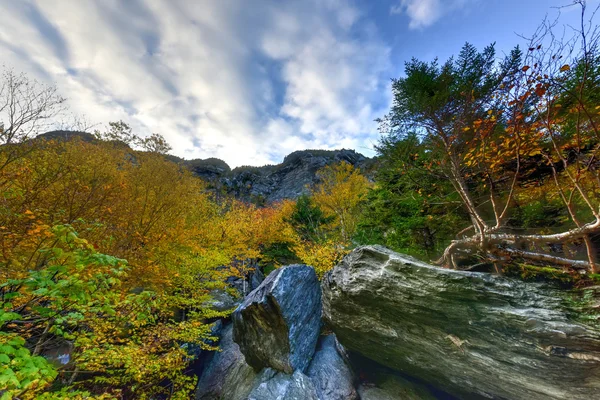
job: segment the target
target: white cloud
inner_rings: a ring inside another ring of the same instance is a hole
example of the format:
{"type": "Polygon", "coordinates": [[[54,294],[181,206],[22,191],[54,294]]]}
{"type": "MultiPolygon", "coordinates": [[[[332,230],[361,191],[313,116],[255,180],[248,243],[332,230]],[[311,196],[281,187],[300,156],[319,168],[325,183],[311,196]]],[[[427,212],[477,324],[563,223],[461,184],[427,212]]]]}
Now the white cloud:
{"type": "Polygon", "coordinates": [[[409,18],[409,28],[414,29],[421,29],[430,26],[440,19],[444,15],[454,10],[459,9],[464,7],[474,0],[401,0],[391,8],[391,14],[406,14],[409,18]]]}
{"type": "Polygon", "coordinates": [[[275,0],[172,1],[160,0],[78,0],[0,2],[0,14],[9,15],[0,26],[0,57],[4,62],[41,80],[54,80],[75,113],[86,114],[90,120],[103,123],[123,119],[141,133],[161,132],[173,144],[175,154],[188,158],[220,157],[233,166],[243,164],[256,165],[280,161],[290,151],[306,148],[325,148],[352,147],[362,151],[377,135],[373,119],[383,114],[389,105],[389,49],[378,38],[373,27],[348,0],[332,0],[283,3],[275,0]]]}

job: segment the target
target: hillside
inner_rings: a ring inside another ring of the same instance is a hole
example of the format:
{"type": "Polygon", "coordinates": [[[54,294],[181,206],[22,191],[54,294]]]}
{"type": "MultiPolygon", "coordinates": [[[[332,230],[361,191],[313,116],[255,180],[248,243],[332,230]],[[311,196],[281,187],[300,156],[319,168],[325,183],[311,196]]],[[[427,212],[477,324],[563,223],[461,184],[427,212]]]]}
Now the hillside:
{"type": "MultiPolygon", "coordinates": [[[[259,166],[243,166],[232,169],[225,161],[216,158],[185,160],[175,156],[167,155],[169,160],[183,165],[197,176],[210,183],[212,188],[221,193],[232,195],[238,199],[255,203],[260,205],[287,199],[294,199],[308,192],[307,188],[316,183],[318,179],[316,174],[318,170],[326,166],[344,161],[359,169],[369,177],[374,165],[374,159],[369,158],[353,150],[342,149],[340,150],[306,150],[296,151],[286,156],[281,164],[259,166]]],[[[62,139],[66,140],[77,138],[90,142],[95,140],[91,133],[70,131],[51,131],[38,136],[43,139],[62,139]]]]}

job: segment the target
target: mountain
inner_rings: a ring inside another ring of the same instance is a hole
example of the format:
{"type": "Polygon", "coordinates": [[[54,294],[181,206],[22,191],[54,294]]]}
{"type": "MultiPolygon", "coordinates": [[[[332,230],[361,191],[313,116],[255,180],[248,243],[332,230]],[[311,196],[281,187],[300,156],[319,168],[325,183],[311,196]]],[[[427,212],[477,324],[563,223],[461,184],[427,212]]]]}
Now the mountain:
{"type": "MultiPolygon", "coordinates": [[[[282,163],[275,165],[257,166],[243,166],[231,169],[229,165],[222,160],[215,158],[186,160],[172,155],[167,155],[168,159],[188,168],[193,174],[208,182],[211,188],[218,193],[232,195],[238,199],[255,203],[260,205],[285,199],[294,199],[307,192],[309,187],[318,182],[317,171],[325,166],[344,161],[360,169],[369,177],[374,167],[376,161],[353,150],[342,149],[340,150],[306,150],[296,151],[285,157],[282,163]]],[[[78,138],[84,141],[91,142],[96,140],[92,134],[84,132],[64,131],[51,131],[38,136],[39,139],[68,140],[78,138]]]]}
{"type": "Polygon", "coordinates": [[[213,187],[220,191],[233,195],[239,199],[253,202],[257,204],[263,204],[288,199],[294,199],[307,192],[308,187],[318,182],[317,171],[325,166],[343,161],[347,162],[367,173],[373,168],[374,160],[352,150],[342,149],[340,150],[308,150],[296,151],[286,156],[281,164],[258,167],[250,166],[237,167],[231,170],[227,164],[220,159],[192,160],[181,160],[194,174],[210,182],[213,187]]]}

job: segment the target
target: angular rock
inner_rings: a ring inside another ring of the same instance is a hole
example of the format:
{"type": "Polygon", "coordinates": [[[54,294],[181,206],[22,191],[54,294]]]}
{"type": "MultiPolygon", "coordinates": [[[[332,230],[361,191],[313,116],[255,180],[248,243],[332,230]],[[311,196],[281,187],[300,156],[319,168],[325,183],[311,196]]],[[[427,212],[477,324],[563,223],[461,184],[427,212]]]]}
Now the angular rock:
{"type": "Polygon", "coordinates": [[[329,335],[320,337],[318,346],[308,369],[307,374],[313,381],[319,400],[352,400],[359,399],[354,385],[354,378],[353,373],[341,351],[337,349],[341,346],[336,340],[335,335],[329,335]]]}
{"type": "Polygon", "coordinates": [[[326,275],[322,282],[324,317],[342,344],[350,350],[463,398],[481,397],[515,399],[596,399],[600,391],[600,331],[571,319],[574,314],[567,304],[566,297],[578,295],[541,283],[529,283],[489,274],[441,269],[378,246],[363,246],[353,251],[336,267],[326,275]]]}
{"type": "Polygon", "coordinates": [[[248,364],[258,371],[268,367],[290,374],[296,370],[305,371],[314,352],[320,331],[321,309],[321,291],[314,269],[305,265],[291,265],[273,271],[259,287],[249,294],[232,315],[233,325],[233,339],[239,346],[248,364]]]}
{"type": "Polygon", "coordinates": [[[257,375],[253,368],[247,365],[241,352],[237,344],[232,341],[232,325],[230,324],[222,329],[222,335],[219,343],[220,351],[213,353],[211,358],[199,379],[195,396],[196,400],[244,400],[252,390],[257,379],[257,375]]]}
{"type": "Polygon", "coordinates": [[[248,400],[323,400],[318,397],[314,386],[310,379],[297,369],[291,376],[283,373],[278,373],[274,370],[270,369],[266,369],[262,373],[259,381],[248,397],[248,400]]]}

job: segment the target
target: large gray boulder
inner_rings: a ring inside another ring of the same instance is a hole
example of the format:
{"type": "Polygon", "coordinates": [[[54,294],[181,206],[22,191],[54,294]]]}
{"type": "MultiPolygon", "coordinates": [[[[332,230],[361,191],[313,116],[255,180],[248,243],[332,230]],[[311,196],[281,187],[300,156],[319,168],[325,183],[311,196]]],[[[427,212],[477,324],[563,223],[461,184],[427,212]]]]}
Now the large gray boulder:
{"type": "Polygon", "coordinates": [[[567,298],[576,295],[541,283],[529,283],[489,274],[441,269],[378,246],[358,247],[325,276],[322,283],[324,318],[339,340],[347,349],[426,382],[461,398],[552,399],[585,399],[598,398],[600,391],[600,332],[592,327],[573,321],[567,298]]]}
{"type": "Polygon", "coordinates": [[[313,268],[305,265],[291,265],[279,269],[271,273],[256,290],[250,293],[232,315],[233,325],[233,338],[244,355],[247,363],[258,371],[270,367],[288,374],[293,374],[295,370],[305,371],[315,350],[320,330],[321,312],[321,292],[318,279],[313,268]]]}
{"type": "Polygon", "coordinates": [[[248,396],[248,400],[323,400],[318,397],[314,386],[311,380],[297,369],[292,375],[285,374],[269,368],[264,370],[255,384],[254,388],[248,396]]]}
{"type": "Polygon", "coordinates": [[[343,349],[333,334],[321,337],[315,354],[308,369],[307,374],[312,380],[320,400],[354,400],[358,399],[358,395],[354,386],[354,377],[343,349]]]}
{"type": "Polygon", "coordinates": [[[232,335],[232,325],[228,324],[222,331],[220,341],[218,343],[220,350],[213,353],[198,382],[195,400],[244,400],[253,389],[258,376],[254,369],[247,365],[241,352],[237,344],[233,342],[232,335]]]}

